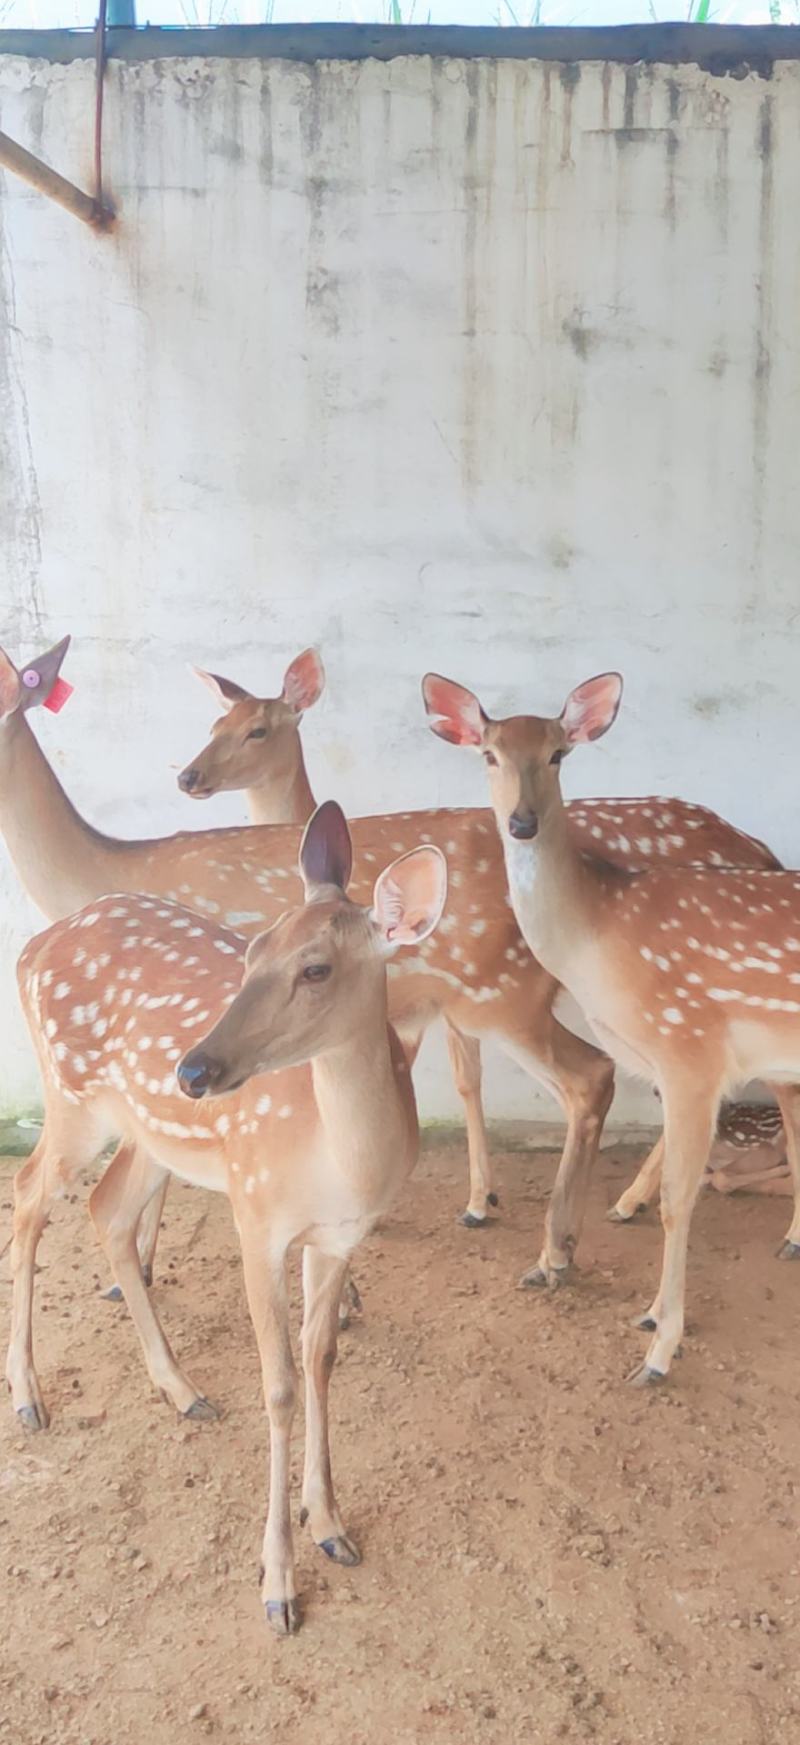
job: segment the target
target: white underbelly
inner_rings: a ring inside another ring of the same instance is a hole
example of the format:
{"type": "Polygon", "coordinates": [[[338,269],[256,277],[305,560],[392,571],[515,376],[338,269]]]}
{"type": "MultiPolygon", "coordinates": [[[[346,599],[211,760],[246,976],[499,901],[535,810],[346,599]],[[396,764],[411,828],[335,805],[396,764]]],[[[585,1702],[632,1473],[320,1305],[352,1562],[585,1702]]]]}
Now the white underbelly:
{"type": "Polygon", "coordinates": [[[749,1020],[731,1022],[728,1033],[728,1055],[730,1076],[736,1083],[747,1083],[755,1079],[762,1081],[789,1084],[800,1083],[800,1022],[785,1022],[780,1029],[749,1020]]]}
{"type": "Polygon", "coordinates": [[[557,994],[554,1004],[555,1015],[560,1023],[583,1040],[601,1047],[623,1071],[650,1084],[655,1084],[655,1075],[647,1060],[609,1023],[607,1013],[602,1017],[588,1017],[574,997],[562,988],[557,994]]]}

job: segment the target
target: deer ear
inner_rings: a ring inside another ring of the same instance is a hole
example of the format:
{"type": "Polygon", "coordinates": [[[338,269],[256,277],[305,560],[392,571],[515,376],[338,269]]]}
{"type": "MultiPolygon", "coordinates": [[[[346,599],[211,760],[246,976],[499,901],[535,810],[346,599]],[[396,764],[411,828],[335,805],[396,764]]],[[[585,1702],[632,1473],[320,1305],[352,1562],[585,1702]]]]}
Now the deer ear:
{"type": "MultiPolygon", "coordinates": [[[[46,704],[58,680],[60,670],[72,638],[68,635],[46,653],[26,665],[20,672],[21,688],[20,709],[26,711],[35,706],[46,704]]],[[[62,681],[61,688],[67,698],[71,689],[62,681]]]]}
{"type": "Polygon", "coordinates": [[[21,696],[21,685],[19,675],[14,665],[4,651],[0,648],[0,719],[5,719],[12,715],[18,707],[21,696]]]}
{"type": "Polygon", "coordinates": [[[333,801],[327,801],[318,807],[307,824],[300,848],[299,865],[308,898],[318,886],[334,886],[345,893],[352,870],[352,846],[347,822],[339,805],[333,801]]]}
{"type": "Polygon", "coordinates": [[[483,741],[484,732],[489,720],[475,695],[461,685],[433,673],[427,673],[422,682],[422,692],[425,708],[431,718],[430,725],[433,732],[448,742],[463,746],[479,747],[483,741]]]}
{"type": "Polygon", "coordinates": [[[399,946],[419,944],[431,934],[441,918],[447,894],[447,863],[440,849],[432,845],[417,848],[394,862],[381,873],[374,887],[372,919],[379,932],[385,949],[392,950],[399,946]]]}
{"type": "Polygon", "coordinates": [[[596,677],[575,688],[568,697],[560,718],[568,747],[598,739],[613,725],[621,703],[623,683],[620,673],[611,672],[596,677]]]}
{"type": "Polygon", "coordinates": [[[234,704],[241,701],[250,700],[251,694],[234,682],[215,674],[206,671],[196,666],[190,668],[195,674],[210,690],[224,711],[228,711],[234,704]]]}
{"type": "Polygon", "coordinates": [[[321,657],[315,649],[311,648],[304,651],[293,660],[285,673],[281,700],[299,715],[316,703],[321,695],[325,685],[325,674],[321,657]]]}

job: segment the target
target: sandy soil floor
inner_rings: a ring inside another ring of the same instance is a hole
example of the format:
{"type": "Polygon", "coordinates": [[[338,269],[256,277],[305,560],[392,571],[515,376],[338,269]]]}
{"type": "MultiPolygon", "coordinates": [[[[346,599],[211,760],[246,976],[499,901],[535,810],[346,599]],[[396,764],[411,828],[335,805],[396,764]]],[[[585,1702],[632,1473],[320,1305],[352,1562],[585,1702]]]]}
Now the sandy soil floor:
{"type": "MultiPolygon", "coordinates": [[[[622,1231],[603,1220],[632,1162],[604,1157],[596,1176],[576,1286],[552,1296],[515,1291],[516,1277],[535,1257],[553,1159],[538,1153],[500,1159],[501,1215],[486,1230],[468,1232],[454,1222],[466,1198],[463,1148],[430,1147],[392,1219],[357,1256],[365,1314],[342,1339],[333,1392],[334,1465],[343,1515],[365,1558],[352,1572],[329,1565],[300,1529],[295,1543],[307,1622],[294,1640],[273,1640],[262,1620],[256,1585],[264,1507],[266,1437],[257,1363],[230,1216],[222,1200],[178,1187],[170,1195],[155,1289],[169,1334],[187,1368],[225,1412],[221,1423],[188,1427],[152,1393],[126,1312],[99,1299],[107,1277],[81,1201],[62,1204],[41,1246],[37,1322],[39,1368],[53,1420],[49,1434],[28,1439],[7,1411],[0,1421],[0,1737],[25,1745],[172,1745],[207,1736],[237,1743],[277,1736],[288,1745],[406,1745],[455,1740],[547,1745],[552,1741],[749,1745],[800,1739],[800,1268],[773,1257],[789,1218],[788,1201],[704,1197],[694,1223],[686,1349],[667,1388],[642,1395],[622,1383],[646,1342],[628,1323],[653,1297],[661,1243],[656,1217],[622,1231]]],[[[4,1221],[10,1205],[11,1162],[0,1178],[4,1221]]],[[[303,1416],[294,1439],[298,1487],[303,1416]]]]}

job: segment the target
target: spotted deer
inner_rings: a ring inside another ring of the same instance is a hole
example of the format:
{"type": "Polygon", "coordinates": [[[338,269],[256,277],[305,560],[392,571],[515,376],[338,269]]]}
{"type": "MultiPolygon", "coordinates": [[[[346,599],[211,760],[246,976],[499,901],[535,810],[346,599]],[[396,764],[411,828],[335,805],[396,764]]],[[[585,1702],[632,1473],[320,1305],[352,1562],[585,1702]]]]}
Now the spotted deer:
{"type": "MultiPolygon", "coordinates": [[[[210,741],[178,775],[178,786],[189,798],[205,800],[223,791],[244,791],[251,823],[306,823],[316,806],[305,765],[300,729],[304,713],[320,699],[326,679],[320,652],[310,647],[296,657],[286,671],[279,697],[262,699],[233,681],[195,666],[194,670],[224,711],[214,724],[210,741]]],[[[456,1029],[451,1017],[445,1016],[445,1033],[455,1084],[464,1106],[467,1137],[470,1191],[468,1205],[460,1221],[469,1228],[486,1222],[486,1207],[499,1204],[492,1182],[491,1159],[481,1092],[480,1041],[456,1029]]],[[[159,1221],[163,1207],[156,1205],[152,1217],[159,1221]]]]}
{"type": "MultiPolygon", "coordinates": [[[[476,1041],[491,1038],[559,1101],[567,1122],[565,1142],[547,1213],[541,1260],[525,1276],[526,1283],[557,1282],[565,1276],[578,1238],[587,1183],[614,1085],[609,1057],[564,1029],[552,1013],[558,982],[531,956],[510,909],[503,855],[490,809],[441,809],[350,820],[355,859],[351,896],[368,902],[375,866],[423,841],[444,851],[453,870],[442,925],[424,945],[389,966],[390,1016],[411,1058],[428,1026],[439,1016],[476,1041]]],[[[0,650],[0,824],[16,870],[29,895],[48,919],[61,919],[108,893],[139,892],[184,903],[215,922],[252,937],[299,900],[296,867],[301,832],[296,825],[244,826],[125,842],[94,830],[70,803],[26,719],[32,706],[51,699],[69,638],[19,672],[0,650]]],[[[706,810],[677,800],[627,799],[576,803],[569,814],[575,846],[599,851],[618,865],[637,864],[646,853],[664,865],[677,858],[754,867],[774,863],[766,848],[706,810]]],[[[490,1187],[488,1175],[471,1195],[469,1211],[476,1222],[485,1218],[490,1187]]],[[[153,1225],[139,1249],[143,1265],[151,1262],[153,1225]]],[[[480,1147],[470,1153],[482,1164],[480,1147]]]]}
{"type": "Polygon", "coordinates": [[[407,1061],[388,1017],[386,962],[400,947],[420,948],[440,919],[446,892],[446,861],[436,846],[422,846],[388,865],[375,882],[370,911],[347,899],[353,849],[340,808],[330,801],[315,812],[303,836],[299,859],[305,901],[288,906],[271,928],[251,941],[180,905],[143,897],[106,897],[32,941],[19,960],[19,987],[44,1082],[45,1122],[36,1150],[17,1175],[12,1255],[13,1307],[7,1374],[15,1411],[26,1428],[41,1429],[49,1422],[34,1364],[31,1322],[36,1248],[55,1196],[67,1190],[104,1144],[122,1134],[119,1149],[90,1196],[91,1215],[136,1325],[151,1380],[186,1417],[208,1417],[214,1409],[177,1364],[141,1276],[136,1247],[137,1220],[166,1173],[229,1196],[240,1243],[247,1295],[259,1351],[270,1430],[270,1489],[263,1553],[262,1595],[269,1623],[282,1635],[300,1624],[290,1519],[289,1444],[297,1390],[289,1327],[286,1272],[288,1250],[302,1246],[304,1299],[302,1347],[306,1394],[306,1439],[302,1513],[318,1546],[337,1563],[356,1564],[360,1555],[343,1526],[334,1495],[328,1439],[328,1387],[336,1352],[338,1303],[350,1253],[388,1209],[417,1160],[417,1113],[407,1061]],[[102,979],[89,972],[102,959],[102,979]]]}
{"type": "Polygon", "coordinates": [[[470,691],[429,674],[422,689],[435,726],[446,738],[478,749],[487,765],[492,802],[506,860],[511,901],[532,952],[575,998],[602,1043],[618,1063],[657,1086],[665,1111],[660,1211],[664,1230],[664,1258],[659,1292],[638,1325],[654,1334],[645,1359],[630,1378],[642,1385],[665,1377],[683,1332],[686,1254],[692,1208],[712,1146],[720,1105],[733,1086],[759,1079],[773,1086],[783,1119],[794,1188],[794,1214],[781,1256],[800,1257],[800,874],[778,870],[671,868],[631,872],[581,851],[571,830],[561,791],[561,762],[575,746],[597,739],[612,726],[621,703],[622,679],[609,672],[572,690],[559,717],[548,719],[524,716],[492,721],[470,691]]]}

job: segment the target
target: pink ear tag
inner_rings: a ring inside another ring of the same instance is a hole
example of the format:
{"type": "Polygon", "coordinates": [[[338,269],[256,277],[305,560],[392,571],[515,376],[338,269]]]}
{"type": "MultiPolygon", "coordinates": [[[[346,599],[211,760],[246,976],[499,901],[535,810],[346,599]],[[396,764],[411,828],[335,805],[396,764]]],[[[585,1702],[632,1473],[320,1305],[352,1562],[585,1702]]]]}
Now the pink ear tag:
{"type": "Polygon", "coordinates": [[[49,695],[45,702],[44,707],[56,714],[60,712],[73,693],[74,687],[62,678],[58,676],[49,695]]]}
{"type": "Polygon", "coordinates": [[[22,682],[25,687],[29,689],[36,688],[40,682],[40,674],[34,669],[26,669],[22,675],[22,682]]]}

